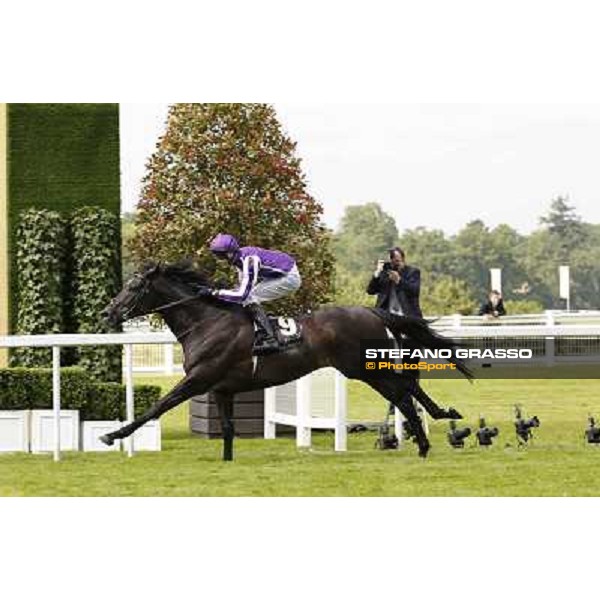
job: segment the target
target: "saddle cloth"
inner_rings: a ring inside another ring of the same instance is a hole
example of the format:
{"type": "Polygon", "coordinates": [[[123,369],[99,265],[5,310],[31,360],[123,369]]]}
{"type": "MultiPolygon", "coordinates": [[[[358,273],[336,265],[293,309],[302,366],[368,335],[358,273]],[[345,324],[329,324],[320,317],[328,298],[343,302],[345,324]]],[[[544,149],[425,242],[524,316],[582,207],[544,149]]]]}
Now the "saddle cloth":
{"type": "Polygon", "coordinates": [[[293,318],[278,316],[274,316],[268,315],[269,319],[282,350],[302,342],[302,327],[300,323],[293,318]]]}

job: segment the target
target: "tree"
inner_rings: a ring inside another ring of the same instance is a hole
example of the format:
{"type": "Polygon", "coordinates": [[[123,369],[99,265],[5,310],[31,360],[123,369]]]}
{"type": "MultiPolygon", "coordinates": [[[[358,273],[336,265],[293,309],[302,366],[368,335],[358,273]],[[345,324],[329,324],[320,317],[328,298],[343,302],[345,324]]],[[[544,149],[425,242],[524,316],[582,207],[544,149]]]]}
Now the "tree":
{"type": "Polygon", "coordinates": [[[452,276],[464,281],[474,290],[486,291],[489,287],[489,269],[498,265],[496,261],[490,231],[483,221],[478,219],[470,222],[460,230],[453,240],[453,257],[454,261],[450,272],[452,276]]]}
{"type": "Polygon", "coordinates": [[[541,302],[534,300],[506,300],[504,305],[507,315],[522,314],[539,314],[544,311],[544,307],[541,302]]]}
{"type": "Polygon", "coordinates": [[[375,296],[370,296],[366,293],[369,277],[351,272],[338,264],[336,267],[335,288],[335,294],[333,300],[333,304],[340,306],[374,306],[375,302],[375,296]]]}
{"type": "Polygon", "coordinates": [[[440,277],[447,276],[452,273],[453,257],[452,243],[441,230],[429,230],[424,227],[417,228],[405,231],[400,238],[399,245],[405,252],[408,264],[418,267],[423,274],[427,276],[432,283],[440,277]]]}
{"type": "Polygon", "coordinates": [[[545,308],[557,308],[561,305],[558,300],[558,267],[561,263],[559,255],[559,249],[555,243],[552,235],[546,228],[530,233],[522,248],[519,260],[523,269],[527,274],[530,292],[527,298],[540,301],[545,308]]]}
{"type": "Polygon", "coordinates": [[[600,225],[584,224],[586,231],[586,242],[573,249],[570,255],[571,277],[571,306],[580,309],[598,309],[600,305],[600,225]]]}
{"type": "Polygon", "coordinates": [[[122,277],[124,282],[128,281],[135,272],[135,268],[134,259],[130,248],[135,232],[135,213],[126,213],[121,216],[122,257],[122,277]]]}
{"type": "Polygon", "coordinates": [[[217,232],[228,232],[238,237],[242,244],[281,249],[297,258],[304,285],[294,296],[278,304],[275,308],[292,313],[311,308],[330,299],[333,276],[333,258],[330,248],[330,235],[320,221],[322,207],[308,192],[300,161],[295,153],[296,145],[283,131],[272,106],[265,104],[174,104],[169,111],[166,132],[149,162],[136,218],[136,231],[130,247],[137,262],[147,259],[174,261],[186,257],[193,257],[198,266],[219,277],[232,277],[231,269],[216,264],[207,247],[209,241],[217,232]]]}
{"type": "Polygon", "coordinates": [[[378,259],[386,257],[389,249],[394,246],[398,237],[398,231],[393,217],[384,212],[378,203],[372,202],[364,205],[347,207],[341,221],[340,228],[334,239],[334,251],[338,264],[349,272],[364,275],[373,270],[378,259]]]}
{"type": "Polygon", "coordinates": [[[454,314],[474,314],[477,307],[473,291],[466,282],[449,276],[441,276],[432,282],[428,281],[426,277],[423,282],[420,299],[421,307],[424,315],[433,316],[440,316],[454,314]]]}
{"type": "Polygon", "coordinates": [[[566,262],[572,250],[585,242],[586,236],[586,229],[574,206],[570,205],[568,198],[559,196],[551,202],[551,206],[548,215],[540,217],[540,224],[546,225],[554,243],[556,244],[559,250],[559,260],[566,262]]]}

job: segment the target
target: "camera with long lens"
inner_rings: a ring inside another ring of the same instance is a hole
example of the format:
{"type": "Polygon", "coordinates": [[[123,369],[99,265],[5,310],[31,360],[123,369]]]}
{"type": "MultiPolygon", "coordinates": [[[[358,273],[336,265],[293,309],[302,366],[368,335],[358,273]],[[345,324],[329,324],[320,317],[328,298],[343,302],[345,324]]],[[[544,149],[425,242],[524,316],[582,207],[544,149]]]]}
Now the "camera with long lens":
{"type": "Polygon", "coordinates": [[[536,416],[529,419],[524,419],[521,410],[519,406],[515,406],[515,428],[518,441],[520,445],[527,444],[533,437],[533,433],[532,429],[540,426],[540,419],[536,416]]]}
{"type": "Polygon", "coordinates": [[[596,426],[595,419],[590,415],[588,419],[588,423],[589,425],[585,432],[586,439],[588,443],[593,444],[600,444],[600,427],[596,426]]]}
{"type": "Polygon", "coordinates": [[[461,428],[457,428],[456,421],[452,420],[450,422],[450,430],[448,431],[447,438],[450,445],[454,448],[463,448],[465,444],[465,439],[471,435],[471,430],[469,427],[461,428]]]}
{"type": "Polygon", "coordinates": [[[479,422],[479,428],[476,434],[477,439],[480,446],[491,446],[495,437],[499,435],[499,429],[496,427],[487,427],[484,417],[480,417],[479,422]]]}

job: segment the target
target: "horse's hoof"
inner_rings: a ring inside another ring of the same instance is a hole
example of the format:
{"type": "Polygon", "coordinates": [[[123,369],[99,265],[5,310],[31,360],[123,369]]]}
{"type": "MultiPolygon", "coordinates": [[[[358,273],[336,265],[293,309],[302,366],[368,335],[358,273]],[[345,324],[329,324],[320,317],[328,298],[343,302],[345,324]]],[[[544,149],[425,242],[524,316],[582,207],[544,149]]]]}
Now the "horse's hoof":
{"type": "Polygon", "coordinates": [[[99,437],[100,441],[104,443],[104,444],[108,446],[112,446],[114,444],[114,440],[108,435],[110,434],[106,434],[99,437]]]}
{"type": "Polygon", "coordinates": [[[419,446],[419,451],[418,453],[421,458],[426,458],[428,454],[430,448],[430,444],[428,442],[425,444],[423,444],[419,446]]]}
{"type": "Polygon", "coordinates": [[[449,408],[448,413],[448,419],[457,420],[459,420],[463,418],[461,414],[455,409],[453,408],[449,408]]]}

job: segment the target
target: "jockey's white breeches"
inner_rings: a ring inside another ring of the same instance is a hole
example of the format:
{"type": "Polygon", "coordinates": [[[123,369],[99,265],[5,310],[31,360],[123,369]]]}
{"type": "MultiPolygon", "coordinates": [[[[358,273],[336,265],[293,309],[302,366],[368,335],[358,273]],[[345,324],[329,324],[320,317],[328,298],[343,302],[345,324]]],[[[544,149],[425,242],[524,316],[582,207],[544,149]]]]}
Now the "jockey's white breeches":
{"type": "Polygon", "coordinates": [[[297,266],[295,266],[284,276],[274,279],[270,279],[264,280],[257,284],[251,292],[244,303],[244,305],[255,303],[260,303],[272,301],[288,295],[299,289],[301,285],[301,278],[297,266]]]}

